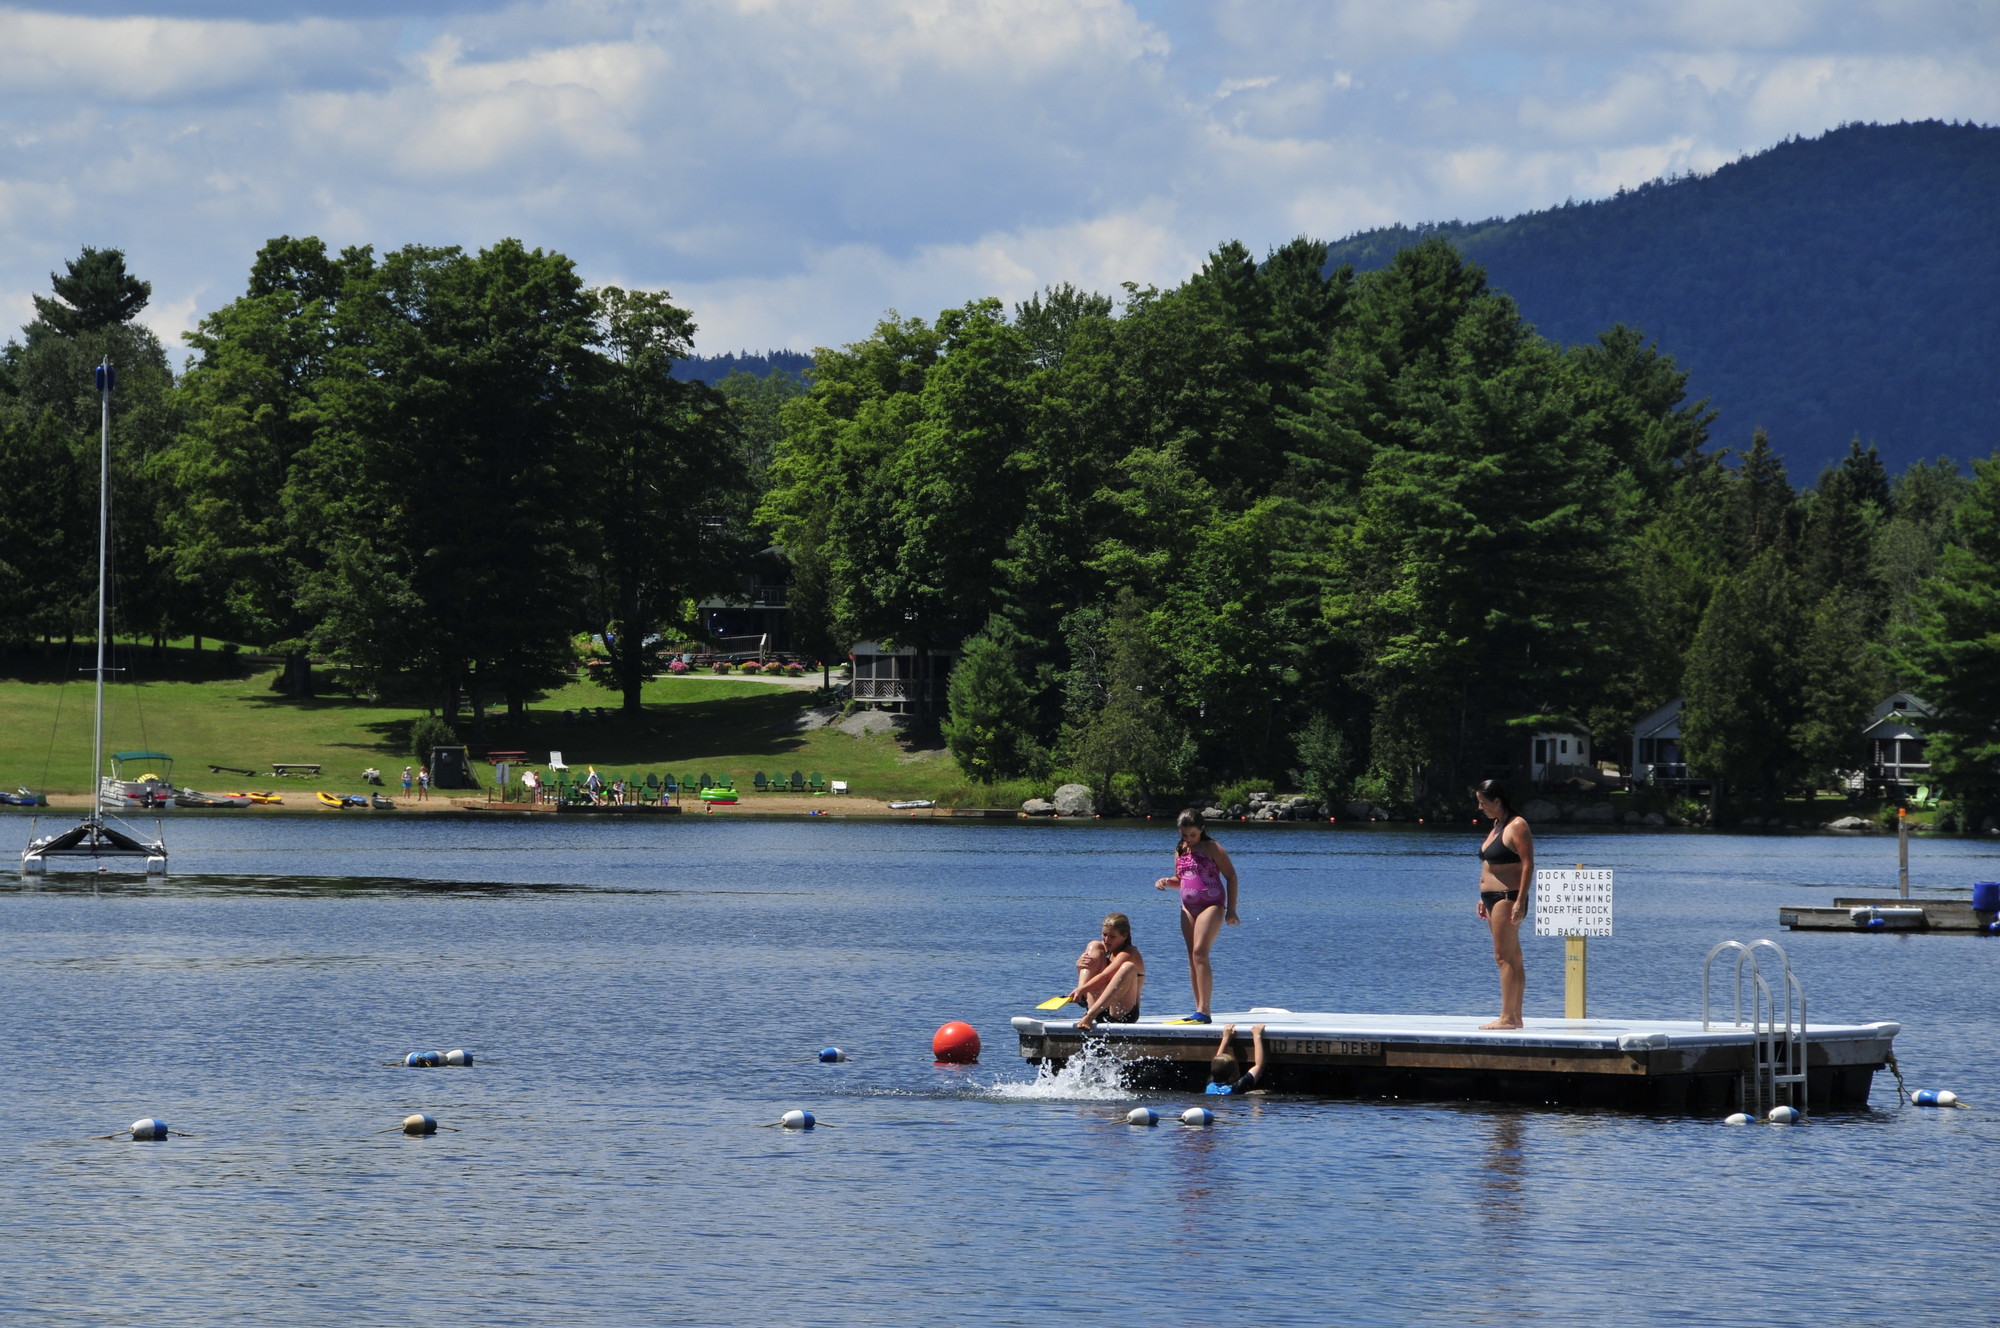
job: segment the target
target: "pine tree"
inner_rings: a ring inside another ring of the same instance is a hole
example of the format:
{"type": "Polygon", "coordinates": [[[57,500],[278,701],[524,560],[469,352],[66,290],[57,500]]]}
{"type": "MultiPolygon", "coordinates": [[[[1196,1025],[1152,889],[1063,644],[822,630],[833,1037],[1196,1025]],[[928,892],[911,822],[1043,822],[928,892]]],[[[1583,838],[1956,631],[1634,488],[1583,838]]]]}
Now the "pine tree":
{"type": "Polygon", "coordinates": [[[1024,674],[1025,641],[1007,618],[995,613],[982,631],[967,641],[948,684],[948,716],[943,726],[943,739],[963,770],[985,784],[1029,774],[1044,757],[1033,740],[1034,698],[1024,674]]]}
{"type": "Polygon", "coordinates": [[[150,300],[151,285],[127,273],[123,251],[115,249],[101,250],[85,246],[79,257],[66,263],[66,275],[50,274],[55,297],[34,296],[33,301],[41,322],[62,337],[74,337],[131,321],[150,300]]]}
{"type": "Polygon", "coordinates": [[[1685,679],[1684,747],[1691,772],[1770,799],[1805,772],[1795,737],[1803,717],[1795,651],[1802,634],[1798,584],[1777,547],[1768,548],[1716,589],[1688,654],[1685,679]]]}
{"type": "Polygon", "coordinates": [[[2000,795],[2000,455],[1974,463],[1974,478],[1954,516],[1954,540],[1941,551],[1937,572],[1922,584],[1916,624],[1906,632],[1898,655],[1903,668],[1934,713],[1925,726],[1932,775],[1957,797],[1988,806],[2000,795]]]}

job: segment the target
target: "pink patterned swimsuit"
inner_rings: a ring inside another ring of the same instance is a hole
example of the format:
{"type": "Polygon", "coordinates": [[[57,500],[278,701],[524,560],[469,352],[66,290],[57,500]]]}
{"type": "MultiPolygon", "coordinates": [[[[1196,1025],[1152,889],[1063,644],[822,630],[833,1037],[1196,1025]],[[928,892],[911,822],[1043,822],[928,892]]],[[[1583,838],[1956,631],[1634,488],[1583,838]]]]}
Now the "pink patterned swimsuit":
{"type": "Polygon", "coordinates": [[[1219,866],[1207,854],[1183,852],[1177,856],[1176,869],[1183,909],[1196,918],[1207,909],[1225,903],[1226,894],[1219,866]]]}

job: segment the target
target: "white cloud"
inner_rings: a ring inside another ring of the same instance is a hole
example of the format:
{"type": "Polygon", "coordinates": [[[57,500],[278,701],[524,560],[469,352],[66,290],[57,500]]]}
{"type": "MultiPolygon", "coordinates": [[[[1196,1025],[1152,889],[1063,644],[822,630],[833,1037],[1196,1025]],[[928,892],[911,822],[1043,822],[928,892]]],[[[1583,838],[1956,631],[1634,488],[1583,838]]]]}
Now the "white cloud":
{"type": "Polygon", "coordinates": [[[694,308],[706,350],[851,341],[890,306],[917,317],[990,293],[1013,301],[1048,281],[1172,283],[1224,238],[1263,249],[1303,232],[1330,238],[1382,223],[1507,214],[1721,163],[1784,138],[1859,119],[2000,118],[2000,33],[1970,5],[1679,0],[1616,5],[1458,0],[1245,0],[1164,9],[1112,0],[695,0],[669,7],[624,0],[497,0],[395,20],[276,15],[260,22],[183,20],[162,0],[156,16],[95,19],[0,7],[0,317],[19,316],[50,271],[84,244],[121,246],[157,290],[152,324],[169,337],[238,290],[257,246],[270,235],[319,233],[332,244],[487,243],[509,234],[572,254],[590,279],[669,288],[694,308]]]}

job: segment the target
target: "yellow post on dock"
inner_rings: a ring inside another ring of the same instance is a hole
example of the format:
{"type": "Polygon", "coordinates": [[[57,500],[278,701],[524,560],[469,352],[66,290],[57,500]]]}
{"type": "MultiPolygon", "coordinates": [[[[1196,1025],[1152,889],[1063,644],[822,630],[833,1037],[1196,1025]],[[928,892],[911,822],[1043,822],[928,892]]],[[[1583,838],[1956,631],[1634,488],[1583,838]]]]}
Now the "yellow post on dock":
{"type": "Polygon", "coordinates": [[[1587,936],[1572,935],[1565,938],[1565,1017],[1569,1019],[1583,1019],[1587,1017],[1586,1004],[1587,972],[1587,936]]]}
{"type": "Polygon", "coordinates": [[[1587,1017],[1587,940],[1591,935],[1609,937],[1612,933],[1613,873],[1607,869],[1590,869],[1578,864],[1575,870],[1537,869],[1534,890],[1536,936],[1562,936],[1565,940],[1565,1018],[1582,1020],[1587,1017]]]}

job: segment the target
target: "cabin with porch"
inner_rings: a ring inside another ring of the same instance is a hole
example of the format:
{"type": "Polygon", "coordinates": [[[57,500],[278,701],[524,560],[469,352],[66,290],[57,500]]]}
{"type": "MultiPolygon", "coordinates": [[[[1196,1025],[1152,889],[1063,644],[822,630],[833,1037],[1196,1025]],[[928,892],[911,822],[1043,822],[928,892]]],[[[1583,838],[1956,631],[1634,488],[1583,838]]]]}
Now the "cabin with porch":
{"type": "Polygon", "coordinates": [[[1685,784],[1689,778],[1681,743],[1681,724],[1684,705],[1684,698],[1677,697],[1639,720],[1630,731],[1630,769],[1632,784],[1685,784]]]}
{"type": "Polygon", "coordinates": [[[1863,732],[1868,744],[1868,766],[1849,780],[1850,787],[1878,790],[1886,796],[1904,797],[1929,781],[1930,771],[1922,722],[1931,718],[1934,712],[1922,700],[1907,692],[1896,692],[1877,704],[1863,732]]]}
{"type": "Polygon", "coordinates": [[[851,700],[887,711],[911,713],[927,701],[933,711],[941,713],[946,703],[946,684],[959,652],[952,650],[931,650],[928,656],[928,676],[924,676],[926,660],[912,647],[892,648],[875,641],[860,641],[852,645],[849,656],[851,700]]]}

